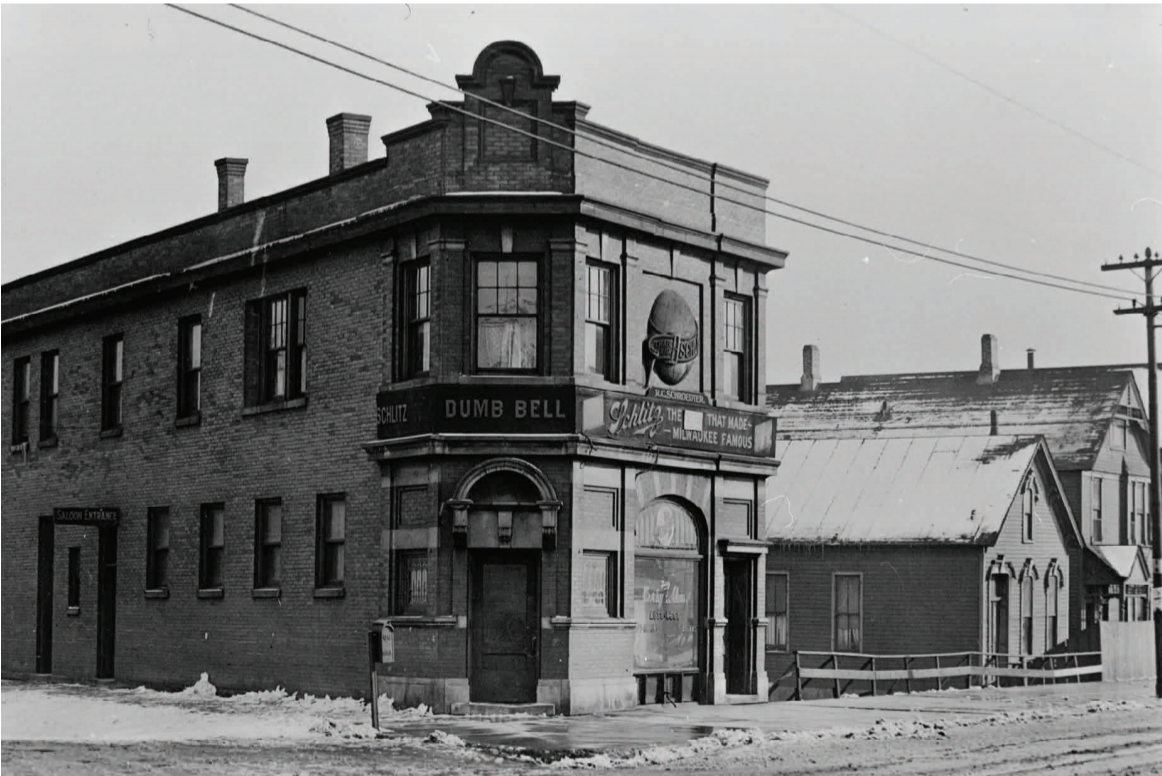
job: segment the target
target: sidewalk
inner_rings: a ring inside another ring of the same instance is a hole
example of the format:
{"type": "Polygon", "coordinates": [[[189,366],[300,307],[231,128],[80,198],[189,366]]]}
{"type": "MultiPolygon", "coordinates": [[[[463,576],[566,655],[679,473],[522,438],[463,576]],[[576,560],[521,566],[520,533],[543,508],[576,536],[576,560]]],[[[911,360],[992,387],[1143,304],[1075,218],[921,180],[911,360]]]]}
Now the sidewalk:
{"type": "Polygon", "coordinates": [[[1066,684],[1024,688],[965,690],[819,700],[716,706],[689,703],[662,706],[652,705],[604,715],[569,717],[531,717],[491,719],[443,717],[381,725],[384,734],[423,736],[438,730],[452,734],[471,744],[500,745],[544,751],[586,750],[609,751],[684,743],[722,729],[758,729],[765,733],[783,732],[802,733],[849,729],[865,730],[880,722],[932,722],[942,719],[988,717],[1011,712],[1064,709],[1099,702],[1133,701],[1162,706],[1154,694],[1154,681],[1066,684]]]}

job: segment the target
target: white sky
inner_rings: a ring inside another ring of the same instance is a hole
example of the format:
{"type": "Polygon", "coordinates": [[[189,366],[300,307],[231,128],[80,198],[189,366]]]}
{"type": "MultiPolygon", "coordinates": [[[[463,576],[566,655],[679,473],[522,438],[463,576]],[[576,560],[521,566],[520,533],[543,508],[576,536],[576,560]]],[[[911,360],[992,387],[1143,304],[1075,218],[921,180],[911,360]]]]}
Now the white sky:
{"type": "MultiPolygon", "coordinates": [[[[262,5],[263,12],[448,83],[470,68],[484,45],[510,38],[528,43],[562,84],[554,97],[591,104],[589,119],[681,152],[769,177],[769,196],[863,225],[992,260],[1120,288],[1141,299],[1143,283],[1128,272],[1101,273],[1101,263],[1162,245],[1162,5],[713,6],[703,5],[262,5]]],[[[325,118],[343,110],[372,114],[372,158],[384,153],[376,137],[428,118],[424,103],[159,5],[4,5],[1,10],[2,272],[4,282],[215,211],[218,184],[212,160],[225,156],[248,157],[246,198],[265,196],[328,173],[325,118]]],[[[977,368],[981,333],[999,336],[1002,368],[1024,367],[1026,347],[1038,348],[1038,366],[1145,361],[1144,324],[1140,316],[1113,316],[1118,301],[975,275],[770,217],[767,243],[791,253],[785,269],[770,274],[768,377],[775,382],[798,382],[803,344],[820,345],[824,380],[862,373],[977,368]]],[[[454,100],[455,94],[298,36],[228,6],[197,6],[197,10],[437,98],[454,100]]],[[[774,211],[828,223],[772,203],[774,211]]]]}

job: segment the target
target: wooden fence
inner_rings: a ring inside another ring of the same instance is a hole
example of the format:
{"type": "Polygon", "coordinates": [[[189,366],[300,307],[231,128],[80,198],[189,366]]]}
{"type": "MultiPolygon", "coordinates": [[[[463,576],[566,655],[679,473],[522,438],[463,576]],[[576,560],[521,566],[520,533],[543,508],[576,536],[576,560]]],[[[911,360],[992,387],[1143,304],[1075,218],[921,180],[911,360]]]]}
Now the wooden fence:
{"type": "Polygon", "coordinates": [[[1085,677],[1102,677],[1101,652],[1084,652],[1031,656],[975,652],[911,655],[872,655],[826,652],[795,652],[795,699],[804,699],[804,688],[812,682],[825,682],[835,698],[852,692],[861,695],[954,688],[963,680],[964,690],[974,686],[1010,686],[1055,683],[1062,680],[1080,682],[1085,677]]]}

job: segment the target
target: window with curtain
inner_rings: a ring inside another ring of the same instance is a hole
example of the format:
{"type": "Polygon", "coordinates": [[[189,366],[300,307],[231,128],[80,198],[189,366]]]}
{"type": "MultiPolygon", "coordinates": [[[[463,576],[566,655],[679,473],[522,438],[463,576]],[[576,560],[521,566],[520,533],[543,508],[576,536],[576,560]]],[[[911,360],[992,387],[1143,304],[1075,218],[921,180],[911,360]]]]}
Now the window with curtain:
{"type": "Polygon", "coordinates": [[[771,649],[783,651],[788,650],[788,591],[789,575],[785,573],[768,573],[766,577],[766,616],[768,620],[766,646],[771,649]]]}
{"type": "Polygon", "coordinates": [[[858,652],[862,649],[861,606],[861,577],[857,574],[836,574],[834,578],[835,597],[834,604],[835,650],[843,652],[858,652]]]}
{"type": "Polygon", "coordinates": [[[614,331],[615,271],[612,266],[590,262],[587,266],[586,325],[586,371],[599,375],[608,381],[615,380],[616,349],[614,345],[614,331]]]}
{"type": "Polygon", "coordinates": [[[539,291],[537,261],[524,259],[480,259],[476,266],[476,303],[477,368],[482,371],[534,372],[538,367],[539,291]]]}

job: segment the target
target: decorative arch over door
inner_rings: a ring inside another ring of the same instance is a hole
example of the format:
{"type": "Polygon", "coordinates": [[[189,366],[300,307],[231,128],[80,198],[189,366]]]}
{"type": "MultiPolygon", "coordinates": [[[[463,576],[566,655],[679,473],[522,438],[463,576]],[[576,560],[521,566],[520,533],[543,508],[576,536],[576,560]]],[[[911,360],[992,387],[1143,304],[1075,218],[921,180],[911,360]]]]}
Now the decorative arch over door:
{"type": "Polygon", "coordinates": [[[461,477],[453,496],[445,503],[452,514],[452,532],[455,546],[467,547],[469,530],[469,512],[476,506],[495,507],[499,546],[511,546],[513,531],[513,510],[534,510],[539,512],[542,540],[545,549],[553,549],[556,543],[557,517],[561,504],[549,479],[539,468],[524,460],[514,457],[493,458],[472,468],[461,477]]]}

